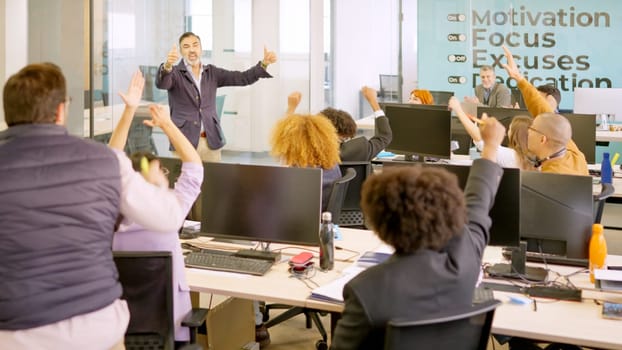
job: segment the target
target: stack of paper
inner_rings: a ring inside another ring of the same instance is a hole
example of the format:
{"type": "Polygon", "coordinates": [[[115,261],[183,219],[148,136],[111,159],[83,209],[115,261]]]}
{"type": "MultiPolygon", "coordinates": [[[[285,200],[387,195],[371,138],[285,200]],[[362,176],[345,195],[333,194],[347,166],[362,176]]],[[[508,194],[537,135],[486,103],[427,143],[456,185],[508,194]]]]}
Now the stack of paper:
{"type": "Polygon", "coordinates": [[[341,276],[335,280],[325,285],[319,287],[313,290],[311,294],[311,298],[315,299],[320,300],[331,302],[343,303],[343,289],[346,283],[347,283],[353,278],[365,269],[363,268],[353,266],[345,270],[341,276]]]}

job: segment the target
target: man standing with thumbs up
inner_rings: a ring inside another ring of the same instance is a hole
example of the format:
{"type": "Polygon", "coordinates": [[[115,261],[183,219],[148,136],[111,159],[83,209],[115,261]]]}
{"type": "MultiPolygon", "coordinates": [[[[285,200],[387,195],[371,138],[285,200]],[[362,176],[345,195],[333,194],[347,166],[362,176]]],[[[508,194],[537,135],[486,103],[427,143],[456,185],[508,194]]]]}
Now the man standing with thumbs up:
{"type": "Polygon", "coordinates": [[[191,32],[186,32],[179,37],[179,51],[176,44],[169,52],[166,61],[160,66],[156,81],[156,87],[168,90],[168,94],[171,118],[175,124],[196,148],[203,161],[221,161],[221,149],[224,145],[225,141],[216,108],[216,91],[218,87],[229,86],[244,86],[252,84],[261,78],[269,78],[273,77],[266,71],[268,65],[276,62],[277,58],[275,53],[264,48],[264,58],[254,66],[243,72],[226,70],[212,65],[202,65],[201,60],[202,48],[199,36],[191,32]],[[175,65],[181,55],[182,60],[175,65]]]}

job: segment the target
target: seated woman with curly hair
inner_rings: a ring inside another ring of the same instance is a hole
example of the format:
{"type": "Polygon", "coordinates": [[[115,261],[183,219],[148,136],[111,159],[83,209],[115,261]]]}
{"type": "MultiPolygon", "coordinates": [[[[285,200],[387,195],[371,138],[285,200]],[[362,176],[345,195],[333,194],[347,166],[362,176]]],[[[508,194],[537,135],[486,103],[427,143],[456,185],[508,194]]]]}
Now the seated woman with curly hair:
{"type": "MultiPolygon", "coordinates": [[[[294,167],[310,167],[323,169],[322,188],[322,212],[326,209],[327,204],[333,183],[342,176],[339,166],[340,161],[339,152],[339,141],[336,130],[331,121],[320,114],[311,115],[290,114],[277,122],[273,130],[271,138],[271,154],[280,158],[283,164],[294,167]]],[[[290,102],[293,95],[298,93],[293,93],[290,97],[290,102]]]]}
{"type": "Polygon", "coordinates": [[[471,305],[475,285],[478,278],[483,252],[489,238],[489,231],[492,223],[489,215],[503,170],[496,162],[496,153],[504,135],[504,128],[495,118],[487,118],[479,128],[485,143],[481,159],[474,160],[464,193],[460,189],[456,177],[445,170],[432,167],[399,167],[384,169],[382,173],[370,176],[363,185],[361,205],[367,223],[380,239],[394,248],[396,252],[386,261],[363,271],[346,284],[343,291],[345,307],[334,333],[331,349],[383,349],[385,330],[388,321],[400,318],[412,319],[417,318],[423,319],[435,313],[467,307],[471,305]]]}

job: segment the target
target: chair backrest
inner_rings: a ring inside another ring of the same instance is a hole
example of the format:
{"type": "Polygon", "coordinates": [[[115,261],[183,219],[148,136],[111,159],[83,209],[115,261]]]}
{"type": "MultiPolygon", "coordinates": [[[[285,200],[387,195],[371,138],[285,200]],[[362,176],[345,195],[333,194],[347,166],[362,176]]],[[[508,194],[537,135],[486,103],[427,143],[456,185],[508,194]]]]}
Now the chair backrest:
{"type": "Polygon", "coordinates": [[[594,223],[601,223],[604,207],[607,198],[613,195],[615,191],[615,189],[612,184],[602,183],[601,186],[601,193],[593,195],[594,201],[594,223]]]}
{"type": "Polygon", "coordinates": [[[448,105],[449,100],[453,95],[454,97],[454,92],[452,91],[442,91],[430,90],[430,94],[431,94],[434,100],[434,104],[437,105],[448,105]]]}
{"type": "Polygon", "coordinates": [[[330,196],[327,205],[326,211],[331,212],[333,220],[333,222],[337,223],[340,216],[341,211],[348,188],[349,183],[356,175],[356,171],[352,168],[348,168],[346,171],[345,175],[344,175],[333,183],[330,196]]]}
{"type": "Polygon", "coordinates": [[[399,94],[399,84],[400,84],[398,75],[392,75],[380,74],[379,77],[380,82],[379,97],[384,101],[400,101],[399,94]]]}
{"type": "Polygon", "coordinates": [[[172,287],[172,258],[170,252],[128,252],[114,251],[114,259],[119,275],[119,280],[123,288],[122,299],[126,300],[130,313],[130,319],[125,338],[126,349],[174,349],[174,325],[172,287]]]}
{"type": "Polygon", "coordinates": [[[340,216],[333,221],[341,226],[364,226],[364,220],[360,205],[362,184],[372,172],[372,166],[370,161],[345,161],[340,164],[340,169],[343,174],[347,173],[347,168],[353,168],[356,172],[356,176],[349,183],[342,206],[340,216]]]}
{"type": "Polygon", "coordinates": [[[511,105],[514,106],[517,102],[519,106],[519,108],[524,109],[526,108],[525,102],[521,92],[520,91],[517,87],[513,87],[515,88],[510,88],[511,94],[511,105]]]}
{"type": "Polygon", "coordinates": [[[491,300],[483,303],[474,305],[464,310],[454,311],[450,313],[440,314],[436,317],[420,320],[409,321],[405,320],[393,320],[388,323],[385,338],[385,350],[410,349],[418,348],[423,349],[446,350],[452,349],[473,350],[483,350],[487,349],[487,344],[495,309],[501,302],[497,300],[491,300]]]}

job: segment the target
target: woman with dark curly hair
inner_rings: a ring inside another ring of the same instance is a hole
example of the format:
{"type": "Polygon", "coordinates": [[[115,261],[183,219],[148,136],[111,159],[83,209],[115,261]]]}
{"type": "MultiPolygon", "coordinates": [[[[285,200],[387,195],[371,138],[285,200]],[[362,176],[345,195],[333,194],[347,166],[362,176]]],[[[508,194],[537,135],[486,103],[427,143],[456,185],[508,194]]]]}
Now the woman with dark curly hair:
{"type": "Polygon", "coordinates": [[[364,86],[361,90],[362,94],[368,102],[374,113],[369,117],[374,119],[375,127],[375,131],[374,136],[368,139],[364,136],[355,137],[357,132],[357,124],[348,112],[330,107],[323,109],[320,113],[330,120],[336,128],[340,141],[340,156],[342,161],[370,161],[378,155],[392,140],[392,131],[388,119],[379,105],[377,99],[377,92],[370,87],[364,86]]]}
{"type": "Polygon", "coordinates": [[[456,177],[445,170],[431,167],[399,167],[386,169],[380,174],[371,176],[363,185],[361,205],[368,224],[381,240],[395,248],[395,253],[385,262],[365,270],[345,285],[343,293],[345,308],[335,330],[331,349],[381,349],[384,343],[385,327],[389,320],[399,318],[424,318],[435,313],[470,306],[475,285],[479,274],[483,251],[488,241],[491,222],[489,215],[503,171],[496,161],[498,148],[504,136],[505,129],[495,118],[486,118],[479,129],[485,142],[482,157],[473,163],[464,193],[460,189],[456,177]]]}

